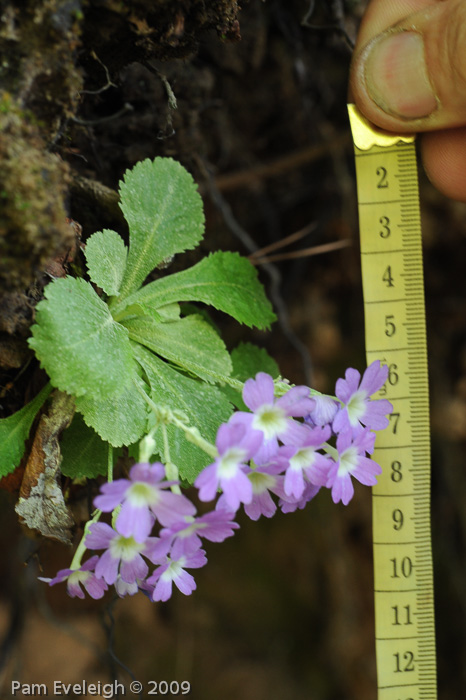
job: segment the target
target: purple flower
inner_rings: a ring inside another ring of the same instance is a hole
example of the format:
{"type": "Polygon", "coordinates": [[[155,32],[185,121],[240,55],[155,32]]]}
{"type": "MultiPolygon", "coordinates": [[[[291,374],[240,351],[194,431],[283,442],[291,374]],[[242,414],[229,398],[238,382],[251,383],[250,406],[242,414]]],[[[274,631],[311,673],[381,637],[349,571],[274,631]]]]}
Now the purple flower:
{"type": "Polygon", "coordinates": [[[331,425],[336,414],[340,406],[336,400],[329,396],[321,394],[316,394],[312,396],[315,403],[314,407],[308,416],[305,417],[305,421],[312,426],[322,427],[326,425],[331,425]]]}
{"type": "Polygon", "coordinates": [[[336,396],[345,404],[336,415],[333,424],[334,431],[338,433],[351,428],[354,433],[360,429],[361,424],[374,430],[382,430],[388,426],[389,421],[386,416],[392,412],[394,406],[387,400],[371,400],[370,397],[383,386],[388,376],[388,369],[387,365],[381,366],[380,361],[376,360],[365,371],[361,381],[361,375],[356,369],[348,368],[345,374],[345,379],[338,379],[336,383],[336,396]]]}
{"type": "Polygon", "coordinates": [[[161,542],[159,538],[148,538],[143,542],[137,542],[133,536],[126,537],[104,523],[93,523],[90,528],[85,541],[86,546],[91,549],[102,549],[106,550],[100,557],[95,567],[96,576],[103,579],[109,584],[116,583],[119,574],[123,581],[129,584],[135,583],[137,579],[145,579],[148,573],[148,566],[141,555],[143,554],[154,563],[158,563],[168,553],[169,543],[161,542]]]}
{"type": "Polygon", "coordinates": [[[270,375],[260,372],[255,378],[246,380],[243,391],[243,399],[248,408],[252,411],[253,415],[243,412],[236,412],[229,421],[236,423],[242,423],[262,432],[264,437],[264,442],[254,458],[257,463],[265,464],[271,460],[277,451],[279,438],[284,444],[292,444],[299,439],[304,427],[292,418],[307,416],[315,406],[314,400],[310,398],[310,391],[308,387],[302,386],[296,386],[292,388],[283,396],[277,399],[274,396],[274,382],[270,375]]]}
{"type": "Polygon", "coordinates": [[[219,454],[214,463],[206,467],[198,476],[195,481],[195,485],[199,490],[199,498],[203,501],[210,501],[215,497],[218,487],[222,489],[230,510],[234,512],[238,509],[240,502],[249,503],[252,498],[252,486],[245,473],[246,463],[256,452],[262,441],[262,436],[261,432],[251,429],[248,425],[229,423],[221,425],[217,433],[216,444],[219,454]]]}
{"type": "Polygon", "coordinates": [[[122,504],[116,523],[117,531],[126,537],[132,537],[139,542],[143,542],[149,535],[156,517],[163,526],[170,526],[185,516],[194,515],[196,508],[185,496],[166,490],[176,482],[170,481],[164,481],[165,475],[165,466],[158,462],[151,465],[146,463],[137,463],[131,468],[128,479],[121,479],[105,484],[101,487],[101,494],[94,499],[94,506],[104,512],[110,512],[122,504]]]}
{"type": "Polygon", "coordinates": [[[277,457],[275,461],[267,465],[261,465],[249,471],[248,477],[252,483],[253,497],[250,503],[244,506],[245,511],[249,518],[255,521],[259,519],[261,515],[268,518],[272,517],[275,514],[277,507],[270,493],[272,493],[280,497],[284,496],[284,479],[283,472],[289,461],[277,457]]]}
{"type": "Polygon", "coordinates": [[[326,486],[332,489],[332,498],[335,504],[342,500],[344,506],[348,504],[354,493],[354,489],[351,476],[364,485],[373,485],[377,483],[376,476],[382,472],[381,466],[364,455],[373,448],[375,435],[366,428],[362,430],[354,436],[350,430],[340,433],[337,438],[336,447],[340,458],[330,469],[326,486]]]}
{"type": "Polygon", "coordinates": [[[67,592],[72,597],[84,598],[84,592],[81,587],[81,584],[90,596],[95,599],[101,599],[108,587],[104,580],[97,578],[93,570],[98,560],[97,554],[89,559],[78,569],[61,569],[53,579],[45,578],[38,579],[46,582],[51,586],[67,580],[67,592]]]}
{"type": "Polygon", "coordinates": [[[167,556],[165,563],[155,569],[152,575],[147,579],[146,584],[153,587],[152,600],[157,601],[166,601],[172,596],[172,584],[174,583],[180,591],[186,595],[190,595],[196,588],[196,584],[192,575],[185,571],[186,568],[199,568],[203,566],[207,563],[205,553],[201,548],[190,554],[183,554],[175,559],[167,556]]]}
{"type": "Polygon", "coordinates": [[[310,483],[306,483],[304,490],[300,498],[296,499],[286,495],[280,499],[279,505],[283,513],[289,513],[294,512],[298,509],[303,509],[317,494],[320,490],[321,487],[310,483]]]}
{"type": "Polygon", "coordinates": [[[331,430],[329,426],[321,427],[312,429],[306,426],[306,431],[294,446],[289,445],[280,448],[280,453],[288,459],[288,465],[286,469],[284,486],[286,495],[300,500],[305,488],[305,480],[317,486],[326,485],[329,469],[332,463],[328,456],[323,455],[316,451],[330,438],[331,430]]]}
{"type": "Polygon", "coordinates": [[[137,580],[131,583],[125,582],[119,574],[114,584],[116,592],[121,599],[127,595],[132,596],[138,592],[139,588],[137,580]]]}
{"type": "Polygon", "coordinates": [[[234,532],[240,526],[233,520],[234,514],[228,510],[215,510],[194,518],[187,518],[169,528],[162,529],[160,533],[162,540],[168,539],[171,543],[176,537],[176,540],[183,544],[184,552],[193,552],[202,546],[201,537],[213,542],[222,542],[228,537],[233,536],[234,532]]]}

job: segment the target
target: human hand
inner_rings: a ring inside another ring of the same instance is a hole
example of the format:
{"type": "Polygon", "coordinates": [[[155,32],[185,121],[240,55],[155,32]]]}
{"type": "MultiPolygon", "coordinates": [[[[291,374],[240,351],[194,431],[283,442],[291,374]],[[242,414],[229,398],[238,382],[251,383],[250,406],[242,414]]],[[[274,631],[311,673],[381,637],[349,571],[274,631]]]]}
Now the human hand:
{"type": "Polygon", "coordinates": [[[421,147],[425,169],[430,179],[437,188],[451,198],[466,202],[466,0],[371,0],[361,26],[352,63],[350,81],[353,100],[365,116],[375,124],[387,130],[399,132],[422,132],[421,147]]]}

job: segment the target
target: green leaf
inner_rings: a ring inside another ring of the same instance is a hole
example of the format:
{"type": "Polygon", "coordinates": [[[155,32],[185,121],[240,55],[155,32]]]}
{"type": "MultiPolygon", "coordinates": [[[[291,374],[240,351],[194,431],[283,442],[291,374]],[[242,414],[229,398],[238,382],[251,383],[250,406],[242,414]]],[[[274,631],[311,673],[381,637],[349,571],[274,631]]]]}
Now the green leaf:
{"type": "Polygon", "coordinates": [[[132,382],[117,394],[99,400],[88,395],[76,398],[76,409],[83,415],[85,423],[96,431],[101,438],[115,447],[132,444],[138,440],[147,431],[148,406],[132,382]]]}
{"type": "Polygon", "coordinates": [[[76,413],[69,428],[62,433],[60,447],[62,458],[61,471],[63,475],[74,479],[83,477],[94,478],[100,475],[106,475],[108,468],[108,455],[109,447],[108,443],[103,441],[95,431],[87,426],[80,414],[76,413]]]}
{"type": "Polygon", "coordinates": [[[161,323],[163,319],[161,314],[157,311],[143,304],[131,304],[130,306],[126,306],[123,313],[119,318],[118,321],[123,324],[126,319],[131,318],[144,316],[148,316],[161,323]]]}
{"type": "Polygon", "coordinates": [[[114,309],[115,317],[123,310],[126,303],[140,303],[156,308],[175,301],[199,301],[210,305],[217,309],[229,314],[241,323],[263,329],[268,328],[275,318],[270,302],[266,298],[263,288],[257,277],[257,271],[249,261],[236,253],[228,252],[215,252],[189,269],[163,277],[147,285],[127,299],[124,304],[120,305],[114,309]]]}
{"type": "Polygon", "coordinates": [[[250,343],[241,343],[231,351],[231,356],[233,367],[232,377],[244,382],[249,378],[254,378],[258,372],[264,372],[271,375],[275,379],[279,377],[280,373],[279,368],[276,362],[268,353],[265,349],[250,343]]]}
{"type": "Polygon", "coordinates": [[[162,320],[165,322],[175,321],[179,320],[181,311],[180,305],[177,303],[172,303],[158,308],[157,311],[153,310],[152,307],[144,307],[145,311],[149,315],[153,316],[157,320],[162,320]]]}
{"type": "Polygon", "coordinates": [[[130,339],[141,344],[165,358],[172,363],[210,383],[220,382],[224,383],[226,377],[230,375],[232,366],[229,354],[223,342],[216,332],[199,316],[191,315],[180,320],[164,323],[158,323],[148,317],[128,319],[125,323],[130,339]]]}
{"type": "Polygon", "coordinates": [[[202,200],[192,177],[181,164],[169,158],[156,157],[153,161],[147,159],[136,164],[133,169],[126,172],[120,186],[121,208],[128,223],[130,234],[130,246],[126,271],[120,293],[122,298],[139,288],[147,276],[157,265],[175,254],[196,247],[204,235],[204,217],[202,200]]]}
{"type": "Polygon", "coordinates": [[[163,306],[156,310],[145,304],[133,304],[130,306],[125,307],[123,316],[119,319],[120,323],[123,323],[123,319],[128,319],[131,317],[137,317],[148,316],[159,323],[179,320],[181,311],[179,303],[172,303],[167,305],[163,306]]]}
{"type": "MultiPolygon", "coordinates": [[[[276,379],[280,374],[278,365],[272,357],[268,354],[266,350],[251,343],[240,343],[231,353],[231,357],[233,368],[231,377],[243,382],[250,378],[254,378],[258,372],[266,372],[276,379]]],[[[227,397],[239,410],[248,411],[248,410],[242,399],[241,393],[237,391],[231,386],[226,386],[221,389],[227,397]]]]}
{"type": "Polygon", "coordinates": [[[208,308],[204,307],[191,303],[184,303],[179,306],[182,316],[197,315],[202,317],[205,322],[219,335],[221,335],[220,329],[217,325],[212,318],[208,308]]]}
{"type": "MultiPolygon", "coordinates": [[[[228,420],[232,412],[232,406],[219,389],[182,375],[141,346],[135,346],[135,356],[145,371],[151,387],[151,398],[157,405],[166,406],[173,410],[182,411],[186,416],[190,426],[197,427],[202,437],[214,444],[217,431],[220,424],[228,420]]],[[[186,439],[184,432],[172,425],[168,425],[167,430],[171,460],[177,465],[181,478],[192,484],[198,473],[213,460],[201,449],[186,439]]],[[[163,436],[160,428],[155,434],[158,452],[163,455],[163,436]]]]}
{"type": "Polygon", "coordinates": [[[14,471],[19,464],[23,455],[25,447],[25,442],[28,437],[30,429],[35,417],[52,390],[52,386],[49,382],[34,399],[20,410],[8,417],[0,420],[0,478],[14,471]]]}
{"type": "Polygon", "coordinates": [[[113,319],[107,306],[97,295],[90,284],[83,280],[68,277],[55,280],[46,287],[45,294],[46,298],[37,305],[36,323],[32,328],[32,337],[29,342],[54,386],[74,396],[88,395],[103,398],[123,389],[135,375],[136,367],[133,358],[127,330],[113,319]]]}
{"type": "Polygon", "coordinates": [[[123,240],[115,231],[105,229],[101,232],[96,232],[87,240],[86,244],[85,253],[89,274],[93,282],[96,284],[109,296],[118,294],[126,267],[127,254],[127,250],[123,240]]]}

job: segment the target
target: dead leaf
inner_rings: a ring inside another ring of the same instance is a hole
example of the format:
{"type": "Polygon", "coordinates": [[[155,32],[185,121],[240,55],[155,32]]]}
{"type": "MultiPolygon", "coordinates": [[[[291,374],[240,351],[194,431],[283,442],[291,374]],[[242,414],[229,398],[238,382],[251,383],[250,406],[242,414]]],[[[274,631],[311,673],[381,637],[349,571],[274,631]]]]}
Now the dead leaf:
{"type": "Polygon", "coordinates": [[[60,475],[61,455],[59,441],[60,434],[71,422],[75,409],[73,397],[57,390],[52,395],[51,404],[47,413],[40,418],[26,466],[20,492],[20,497],[15,510],[29,528],[38,530],[43,536],[52,538],[68,544],[72,543],[70,530],[74,522],[66,507],[59,483],[60,475]]]}

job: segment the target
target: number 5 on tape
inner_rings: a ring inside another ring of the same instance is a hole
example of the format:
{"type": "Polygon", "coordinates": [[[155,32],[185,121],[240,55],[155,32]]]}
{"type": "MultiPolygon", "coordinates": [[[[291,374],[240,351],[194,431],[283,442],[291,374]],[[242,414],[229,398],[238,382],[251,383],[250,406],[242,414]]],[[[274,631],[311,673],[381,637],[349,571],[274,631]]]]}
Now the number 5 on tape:
{"type": "Polygon", "coordinates": [[[366,352],[368,364],[377,359],[389,367],[388,381],[379,394],[394,404],[388,429],[378,434],[374,459],[382,466],[383,472],[373,490],[373,540],[378,700],[433,700],[437,699],[433,586],[430,527],[430,431],[421,234],[416,156],[413,136],[399,136],[376,130],[359,114],[354,105],[348,105],[355,152],[360,228],[361,256],[365,317],[366,352]]]}

